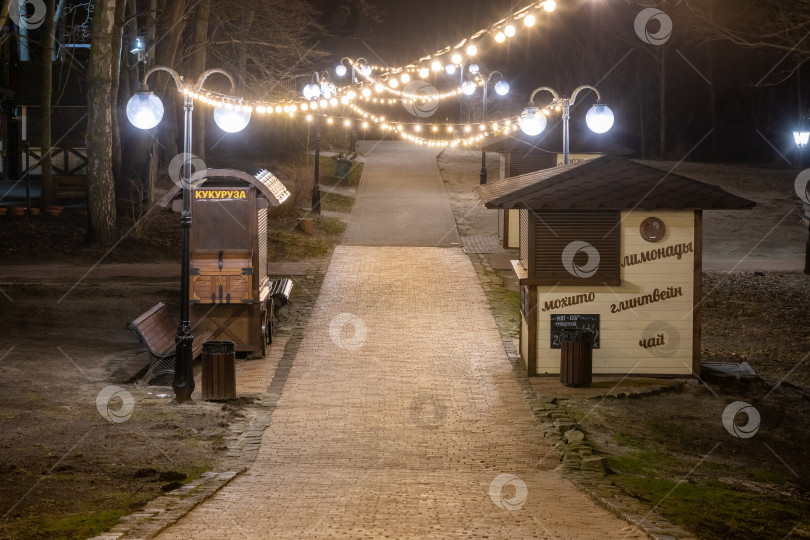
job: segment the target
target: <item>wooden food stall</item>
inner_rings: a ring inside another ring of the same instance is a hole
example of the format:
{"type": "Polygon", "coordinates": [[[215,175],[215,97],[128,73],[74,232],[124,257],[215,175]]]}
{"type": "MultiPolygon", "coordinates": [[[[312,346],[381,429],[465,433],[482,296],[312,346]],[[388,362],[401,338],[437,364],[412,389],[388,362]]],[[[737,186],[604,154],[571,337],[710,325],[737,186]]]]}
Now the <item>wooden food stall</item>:
{"type": "Polygon", "coordinates": [[[520,353],[529,375],[552,375],[560,373],[560,337],[566,328],[587,328],[594,331],[593,374],[682,375],[700,372],[702,240],[702,211],[716,209],[730,210],[751,208],[756,204],[711,185],[611,155],[544,170],[481,186],[475,192],[487,208],[519,211],[519,259],[512,263],[520,284],[520,353]]]}
{"type": "MultiPolygon", "coordinates": [[[[190,238],[190,312],[192,329],[196,332],[212,330],[214,340],[234,341],[236,351],[264,354],[272,338],[272,313],[271,283],[268,274],[268,207],[280,205],[290,194],[277,178],[267,171],[261,171],[254,176],[234,169],[208,169],[192,175],[191,210],[193,215],[190,238]]],[[[182,206],[180,186],[175,186],[161,199],[160,204],[180,211],[182,206]]]]}

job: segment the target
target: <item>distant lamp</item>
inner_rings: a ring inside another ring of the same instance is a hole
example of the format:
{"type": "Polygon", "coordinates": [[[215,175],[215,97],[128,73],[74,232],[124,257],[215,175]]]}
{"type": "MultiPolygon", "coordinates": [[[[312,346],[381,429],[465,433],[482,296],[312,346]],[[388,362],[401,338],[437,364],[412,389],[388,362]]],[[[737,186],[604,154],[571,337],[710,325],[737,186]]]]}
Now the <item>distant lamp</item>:
{"type": "Polygon", "coordinates": [[[495,90],[498,95],[503,96],[508,94],[510,87],[508,82],[504,80],[499,80],[495,85],[495,90]]]}
{"type": "Polygon", "coordinates": [[[324,98],[329,99],[336,93],[336,86],[332,83],[324,80],[320,84],[320,92],[324,98]]]}
{"type": "Polygon", "coordinates": [[[474,94],[476,89],[476,84],[471,81],[465,81],[461,86],[462,91],[466,96],[470,96],[474,94]]]}
{"type": "Polygon", "coordinates": [[[372,68],[368,65],[363,65],[360,69],[360,73],[365,77],[370,77],[372,73],[372,68]]]}
{"type": "Polygon", "coordinates": [[[456,73],[456,65],[452,63],[450,63],[445,66],[445,70],[448,75],[452,75],[456,73]]]}
{"type": "Polygon", "coordinates": [[[600,103],[595,103],[589,110],[586,115],[586,124],[592,131],[599,134],[607,132],[613,126],[614,120],[614,114],[608,106],[600,103]]]}
{"type": "Polygon", "coordinates": [[[304,86],[303,90],[303,94],[306,99],[311,100],[319,97],[321,92],[320,87],[316,84],[312,83],[304,86]]]}
{"type": "Polygon", "coordinates": [[[343,63],[339,64],[335,67],[335,74],[340,77],[342,77],[346,75],[347,71],[347,68],[343,63]]]}
{"type": "Polygon", "coordinates": [[[526,107],[519,117],[518,122],[520,128],[526,135],[533,136],[539,135],[545,129],[547,122],[545,115],[541,113],[537,107],[526,107]]]}
{"type": "Polygon", "coordinates": [[[128,119],[135,127],[145,130],[152,129],[160,123],[164,114],[164,107],[160,98],[153,93],[145,89],[134,94],[127,103],[126,112],[128,119]]]}
{"type": "Polygon", "coordinates": [[[219,106],[214,109],[214,119],[216,124],[224,131],[228,133],[236,133],[242,131],[249,123],[251,116],[251,112],[241,107],[234,107],[230,109],[222,106],[219,106]]]}
{"type": "Polygon", "coordinates": [[[463,60],[463,59],[462,55],[458,53],[454,53],[451,58],[451,61],[455,64],[461,64],[463,60]]]}
{"type": "Polygon", "coordinates": [[[469,73],[475,74],[479,73],[480,69],[479,65],[474,63],[470,65],[469,65],[468,69],[469,73]]]}

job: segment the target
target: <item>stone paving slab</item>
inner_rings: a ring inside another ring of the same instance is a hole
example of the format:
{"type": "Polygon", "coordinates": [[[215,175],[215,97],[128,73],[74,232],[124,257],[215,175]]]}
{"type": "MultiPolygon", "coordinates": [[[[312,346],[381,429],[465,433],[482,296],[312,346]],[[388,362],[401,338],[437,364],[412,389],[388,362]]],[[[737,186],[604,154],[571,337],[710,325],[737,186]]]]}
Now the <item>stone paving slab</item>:
{"type": "Polygon", "coordinates": [[[461,237],[461,242],[465,253],[470,254],[493,253],[498,249],[499,243],[499,239],[497,235],[465,235],[461,237]]]}
{"type": "Polygon", "coordinates": [[[561,475],[559,454],[542,435],[506,357],[502,341],[469,258],[460,249],[339,247],[335,252],[294,363],[253,466],[165,532],[159,538],[381,538],[442,538],[475,537],[518,538],[640,538],[644,536],[596,505],[561,475]]]}

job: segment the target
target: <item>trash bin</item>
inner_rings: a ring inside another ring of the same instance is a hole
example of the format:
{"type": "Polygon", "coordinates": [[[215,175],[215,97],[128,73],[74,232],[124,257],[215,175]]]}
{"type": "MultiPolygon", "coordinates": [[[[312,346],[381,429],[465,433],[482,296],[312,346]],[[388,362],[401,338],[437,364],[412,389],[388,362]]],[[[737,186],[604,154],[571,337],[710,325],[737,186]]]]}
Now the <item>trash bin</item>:
{"type": "Polygon", "coordinates": [[[588,387],[592,381],[592,352],[594,340],[594,333],[591,329],[571,328],[563,330],[561,344],[561,355],[560,380],[565,386],[582,387],[588,387]]]}
{"type": "Polygon", "coordinates": [[[342,180],[346,180],[350,173],[352,166],[352,162],[347,159],[338,158],[336,164],[335,175],[338,179],[342,180]]]}
{"type": "Polygon", "coordinates": [[[202,400],[227,400],[236,398],[235,363],[235,343],[231,341],[207,341],[203,344],[202,355],[202,400]]]}

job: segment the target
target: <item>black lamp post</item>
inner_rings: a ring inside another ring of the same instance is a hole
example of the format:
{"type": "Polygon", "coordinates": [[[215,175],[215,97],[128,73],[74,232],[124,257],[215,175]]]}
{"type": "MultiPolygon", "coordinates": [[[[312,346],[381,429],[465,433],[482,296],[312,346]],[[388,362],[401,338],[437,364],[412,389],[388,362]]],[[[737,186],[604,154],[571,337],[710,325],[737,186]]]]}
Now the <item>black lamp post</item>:
{"type": "MultiPolygon", "coordinates": [[[[311,201],[311,211],[321,215],[321,198],[319,185],[320,167],[320,122],[319,115],[312,114],[315,126],[315,156],[314,179],[311,201]]],[[[331,97],[336,91],[334,84],[330,83],[326,72],[320,74],[316,72],[313,76],[313,82],[304,86],[302,93],[305,98],[311,101],[317,100],[318,97],[323,96],[327,99],[331,97]]],[[[346,69],[341,63],[339,66],[346,69]]]]}
{"type": "MultiPolygon", "coordinates": [[[[493,71],[486,77],[482,77],[484,82],[483,87],[483,123],[486,124],[488,116],[487,111],[488,85],[494,75],[502,78],[495,85],[495,89],[497,94],[502,96],[507,94],[509,90],[509,84],[504,80],[501,72],[497,71],[493,71]]],[[[487,179],[486,160],[486,151],[482,149],[481,158],[480,185],[486,184],[487,179]]]]}
{"type": "MultiPolygon", "coordinates": [[[[192,114],[195,98],[201,90],[206,78],[215,73],[219,73],[227,77],[231,84],[231,92],[235,87],[234,80],[228,73],[219,69],[210,69],[201,74],[193,85],[187,87],[183,82],[183,78],[173,69],[162,66],[152,68],[145,73],[141,88],[130,100],[127,105],[127,115],[131,123],[139,129],[150,129],[158,125],[163,115],[163,106],[161,100],[149,91],[146,81],[151,74],[157,71],[165,71],[171,75],[178,89],[184,96],[184,128],[182,178],[183,209],[181,215],[181,245],[182,257],[181,264],[180,321],[176,337],[176,352],[173,385],[176,401],[180,403],[190,400],[195,387],[193,376],[193,359],[192,355],[193,337],[191,330],[189,310],[190,264],[190,231],[192,220],[190,201],[192,166],[191,144],[192,138],[192,114]]],[[[239,131],[246,126],[250,118],[250,111],[232,104],[230,109],[214,113],[215,121],[223,130],[231,133],[239,131]]]]}

